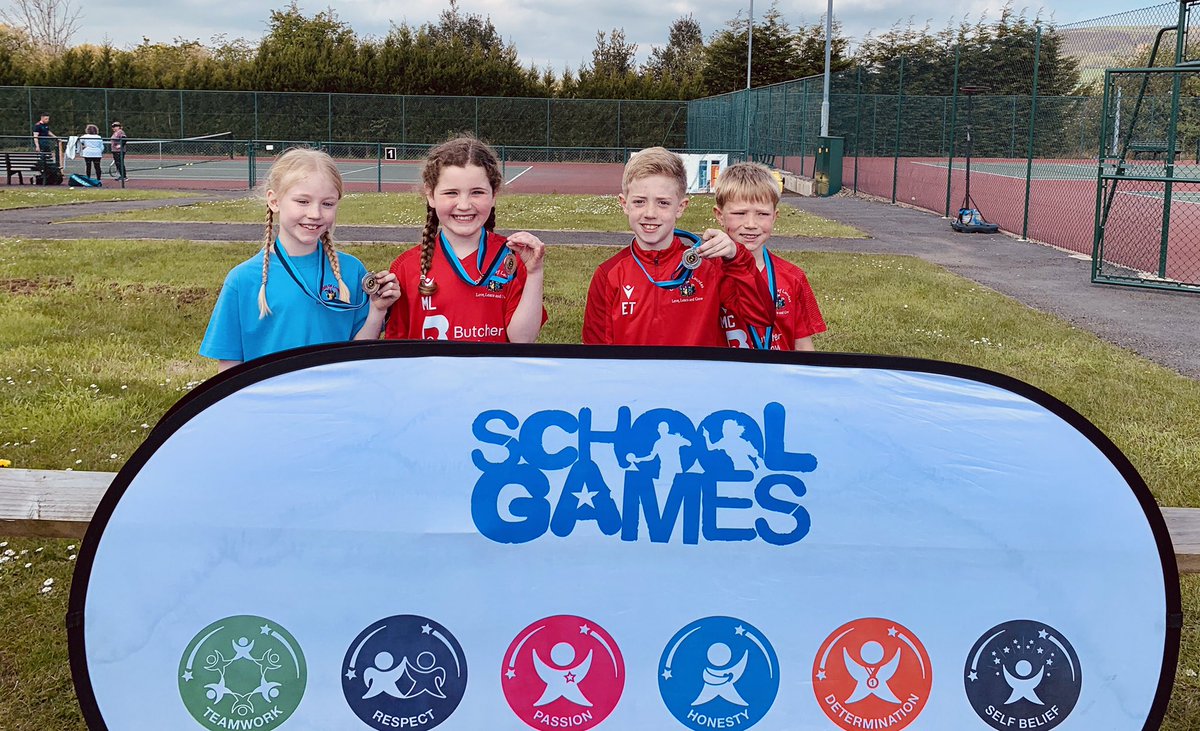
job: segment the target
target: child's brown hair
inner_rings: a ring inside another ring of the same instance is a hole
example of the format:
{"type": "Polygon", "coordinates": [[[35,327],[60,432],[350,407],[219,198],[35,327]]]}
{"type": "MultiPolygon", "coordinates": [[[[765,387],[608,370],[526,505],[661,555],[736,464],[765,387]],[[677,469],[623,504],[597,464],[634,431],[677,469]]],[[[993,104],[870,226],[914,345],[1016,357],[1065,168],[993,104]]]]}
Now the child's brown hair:
{"type": "Polygon", "coordinates": [[[686,172],[682,159],[679,155],[662,147],[651,147],[643,150],[631,157],[624,170],[622,182],[622,192],[627,193],[631,182],[653,176],[663,176],[675,180],[681,198],[686,196],[687,181],[686,172]]]}
{"type": "Polygon", "coordinates": [[[752,162],[739,162],[721,171],[715,187],[715,203],[718,208],[724,208],[726,204],[735,200],[769,204],[777,207],[781,197],[778,183],[770,169],[760,163],[752,162]]]}
{"type": "MultiPolygon", "coordinates": [[[[429,150],[422,172],[422,181],[427,195],[433,195],[444,167],[465,167],[473,165],[483,169],[494,194],[498,193],[504,180],[498,156],[489,145],[470,135],[463,135],[451,139],[429,150]]],[[[437,291],[437,284],[428,279],[428,273],[431,266],[440,222],[435,209],[427,203],[425,226],[422,233],[420,281],[418,288],[419,294],[430,295],[437,291]]],[[[495,230],[495,210],[494,206],[484,225],[485,230],[495,230]]]]}
{"type": "MultiPolygon", "coordinates": [[[[314,173],[327,175],[334,184],[339,200],[343,194],[344,186],[341,174],[332,158],[325,152],[307,148],[290,148],[280,155],[270,169],[260,188],[262,193],[272,191],[278,198],[293,184],[303,176],[314,173]]],[[[271,314],[266,297],[270,255],[274,249],[276,240],[274,221],[274,213],[268,204],[266,211],[264,234],[262,276],[258,299],[260,319],[271,314]]],[[[339,260],[330,232],[326,231],[321,238],[324,251],[339,287],[339,301],[350,302],[349,291],[342,279],[339,260]]]]}

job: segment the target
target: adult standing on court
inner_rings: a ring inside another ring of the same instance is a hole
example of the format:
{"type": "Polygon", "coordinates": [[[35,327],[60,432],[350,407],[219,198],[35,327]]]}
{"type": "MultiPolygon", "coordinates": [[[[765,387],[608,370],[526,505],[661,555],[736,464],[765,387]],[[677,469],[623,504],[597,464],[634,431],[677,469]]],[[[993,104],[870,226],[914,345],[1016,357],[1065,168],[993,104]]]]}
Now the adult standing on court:
{"type": "Polygon", "coordinates": [[[33,137],[36,151],[54,154],[54,163],[59,164],[57,145],[53,140],[59,139],[51,130],[49,125],[50,116],[47,112],[40,115],[40,121],[33,128],[33,137]]]}
{"type": "Polygon", "coordinates": [[[126,134],[123,129],[121,122],[115,121],[111,123],[112,133],[110,143],[110,148],[117,171],[117,180],[122,181],[127,179],[124,159],[125,157],[125,144],[126,134]]]}
{"type": "Polygon", "coordinates": [[[86,175],[98,180],[102,178],[101,169],[101,163],[103,152],[103,140],[98,133],[98,127],[94,124],[87,124],[85,128],[85,134],[80,136],[78,141],[79,151],[85,162],[86,175]]]}

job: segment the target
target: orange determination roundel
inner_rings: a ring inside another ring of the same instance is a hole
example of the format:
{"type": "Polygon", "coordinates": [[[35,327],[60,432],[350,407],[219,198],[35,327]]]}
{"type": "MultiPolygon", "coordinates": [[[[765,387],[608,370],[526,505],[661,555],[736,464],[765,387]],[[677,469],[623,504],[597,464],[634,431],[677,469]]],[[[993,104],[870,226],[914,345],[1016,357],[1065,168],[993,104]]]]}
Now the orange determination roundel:
{"type": "Polygon", "coordinates": [[[902,729],[916,719],[927,703],[932,683],[932,671],[928,654],[916,636],[901,624],[883,618],[861,618],[838,627],[824,642],[815,657],[812,680],[817,702],[825,713],[839,728],[849,731],[866,728],[887,728],[891,731],[902,729]]]}

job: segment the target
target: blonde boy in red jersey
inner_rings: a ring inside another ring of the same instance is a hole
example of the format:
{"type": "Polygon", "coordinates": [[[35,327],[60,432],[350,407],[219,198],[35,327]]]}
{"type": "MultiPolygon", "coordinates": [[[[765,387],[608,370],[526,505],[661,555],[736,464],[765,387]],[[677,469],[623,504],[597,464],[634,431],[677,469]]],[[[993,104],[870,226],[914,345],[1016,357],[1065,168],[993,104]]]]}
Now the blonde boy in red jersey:
{"type": "Polygon", "coordinates": [[[726,233],[753,254],[758,269],[769,288],[775,311],[774,326],[765,330],[747,324],[747,320],[733,307],[723,313],[723,324],[730,347],[815,351],[812,336],[827,329],[804,271],[796,265],[770,254],[765,245],[773,230],[780,194],[778,184],[768,168],[757,163],[745,162],[733,165],[723,171],[716,185],[714,214],[726,233]]]}
{"type": "Polygon", "coordinates": [[[687,207],[686,174],[681,157],[658,146],[641,151],[632,158],[625,168],[619,200],[628,218],[634,238],[630,246],[600,265],[594,274],[587,297],[582,336],[584,344],[726,346],[727,342],[720,318],[721,307],[737,312],[748,322],[763,330],[772,326],[775,308],[764,279],[758,275],[752,255],[723,232],[709,229],[702,239],[676,234],[674,226],[687,207]]]}

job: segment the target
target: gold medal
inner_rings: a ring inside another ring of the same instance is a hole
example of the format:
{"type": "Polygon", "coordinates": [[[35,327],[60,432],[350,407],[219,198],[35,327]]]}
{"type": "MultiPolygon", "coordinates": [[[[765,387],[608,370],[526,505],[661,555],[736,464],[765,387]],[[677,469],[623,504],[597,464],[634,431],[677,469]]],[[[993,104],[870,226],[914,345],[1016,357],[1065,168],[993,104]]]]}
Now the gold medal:
{"type": "Polygon", "coordinates": [[[375,275],[369,273],[361,280],[361,289],[368,295],[373,295],[381,288],[375,275]]]}
{"type": "Polygon", "coordinates": [[[686,250],[682,258],[682,265],[689,270],[695,270],[702,264],[702,258],[695,246],[686,250]]]}

